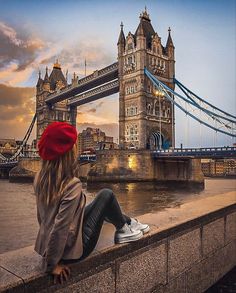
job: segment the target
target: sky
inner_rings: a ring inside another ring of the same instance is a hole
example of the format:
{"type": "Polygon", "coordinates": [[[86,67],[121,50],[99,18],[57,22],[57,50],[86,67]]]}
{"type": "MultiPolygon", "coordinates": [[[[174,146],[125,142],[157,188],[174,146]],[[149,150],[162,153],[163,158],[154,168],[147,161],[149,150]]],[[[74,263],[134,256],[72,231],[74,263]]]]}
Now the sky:
{"type": "MultiPolygon", "coordinates": [[[[139,15],[146,6],[154,28],[165,46],[168,33],[168,27],[171,27],[172,38],[175,46],[176,68],[176,78],[195,92],[223,110],[236,115],[236,4],[236,0],[149,0],[91,1],[74,0],[60,1],[0,0],[0,138],[11,138],[22,139],[30,123],[35,110],[35,87],[40,69],[44,77],[46,65],[50,71],[57,57],[64,73],[68,70],[68,81],[75,71],[81,79],[84,75],[84,60],[87,60],[87,74],[117,61],[117,44],[120,28],[120,22],[123,21],[125,36],[130,31],[134,34],[139,22],[139,15]]],[[[79,131],[89,126],[99,127],[109,135],[113,135],[117,143],[118,131],[119,108],[118,93],[111,96],[83,106],[78,107],[77,126],[79,131]]],[[[176,109],[176,146],[192,146],[231,145],[235,141],[224,135],[220,135],[199,126],[176,109]]],[[[36,135],[34,131],[31,140],[36,135]]]]}

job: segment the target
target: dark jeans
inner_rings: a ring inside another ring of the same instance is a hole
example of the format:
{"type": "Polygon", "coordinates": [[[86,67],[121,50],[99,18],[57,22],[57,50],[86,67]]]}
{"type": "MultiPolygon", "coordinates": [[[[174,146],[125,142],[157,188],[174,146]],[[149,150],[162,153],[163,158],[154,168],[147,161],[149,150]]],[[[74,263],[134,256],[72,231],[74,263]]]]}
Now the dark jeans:
{"type": "Polygon", "coordinates": [[[99,191],[94,200],[85,207],[83,223],[82,231],[83,245],[83,254],[80,259],[80,260],[85,258],[92,252],[96,245],[99,237],[104,220],[113,224],[117,228],[115,229],[119,229],[126,223],[130,224],[131,218],[122,213],[121,209],[117,200],[112,190],[108,189],[103,189],[99,191]]]}

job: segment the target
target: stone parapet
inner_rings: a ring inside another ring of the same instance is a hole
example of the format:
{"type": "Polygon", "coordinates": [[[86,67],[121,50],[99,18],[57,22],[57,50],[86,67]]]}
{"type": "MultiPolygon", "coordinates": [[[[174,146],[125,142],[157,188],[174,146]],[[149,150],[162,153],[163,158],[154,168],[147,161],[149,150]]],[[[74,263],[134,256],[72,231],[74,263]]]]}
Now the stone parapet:
{"type": "Polygon", "coordinates": [[[181,293],[203,292],[234,267],[236,263],[236,194],[232,192],[227,194],[198,199],[185,203],[179,207],[167,209],[158,213],[148,213],[139,217],[140,221],[148,223],[152,230],[139,240],[131,243],[113,245],[113,239],[115,230],[113,225],[106,222],[103,226],[99,241],[94,251],[89,257],[82,261],[69,264],[71,271],[70,279],[63,285],[53,283],[52,277],[41,272],[41,257],[34,251],[32,246],[9,252],[0,255],[0,292],[100,292],[108,293],[117,292],[124,293],[129,292],[142,293],[149,292],[162,293],[166,292],[181,293]]]}

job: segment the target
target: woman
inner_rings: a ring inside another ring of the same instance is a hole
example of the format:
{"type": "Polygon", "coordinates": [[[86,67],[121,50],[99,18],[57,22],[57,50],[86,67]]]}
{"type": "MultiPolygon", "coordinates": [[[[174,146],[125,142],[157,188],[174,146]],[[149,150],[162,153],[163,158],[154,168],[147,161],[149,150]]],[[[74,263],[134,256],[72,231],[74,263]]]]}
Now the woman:
{"type": "Polygon", "coordinates": [[[116,198],[110,189],[103,189],[99,191],[94,200],[86,206],[86,197],[82,190],[82,185],[80,181],[76,176],[77,154],[77,132],[75,127],[65,122],[52,122],[44,131],[38,144],[39,154],[42,159],[42,166],[40,171],[36,174],[34,182],[34,189],[36,197],[37,211],[37,216],[40,227],[35,244],[35,251],[43,257],[43,266],[45,272],[50,272],[54,277],[54,283],[58,278],[60,283],[63,283],[63,279],[67,280],[70,273],[69,268],[64,264],[70,260],[80,260],[85,258],[92,252],[96,245],[104,220],[113,224],[116,228],[114,239],[116,243],[123,243],[137,240],[141,238],[143,234],[149,231],[149,226],[141,223],[134,219],[122,214],[121,210],[116,198]]]}

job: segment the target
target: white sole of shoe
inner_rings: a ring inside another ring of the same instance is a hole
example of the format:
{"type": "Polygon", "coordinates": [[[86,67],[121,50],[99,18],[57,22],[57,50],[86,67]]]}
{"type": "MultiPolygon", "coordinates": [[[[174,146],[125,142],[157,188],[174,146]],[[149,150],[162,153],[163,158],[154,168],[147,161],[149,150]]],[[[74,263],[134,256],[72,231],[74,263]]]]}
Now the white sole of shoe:
{"type": "Polygon", "coordinates": [[[150,227],[148,225],[146,228],[141,230],[143,233],[144,234],[149,232],[150,231],[150,227]]]}
{"type": "Polygon", "coordinates": [[[140,233],[134,238],[133,236],[124,238],[118,239],[115,238],[114,240],[116,244],[126,243],[134,241],[136,241],[142,238],[143,234],[140,230],[140,233]]]}

